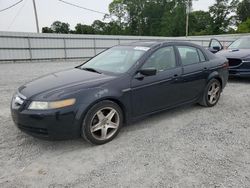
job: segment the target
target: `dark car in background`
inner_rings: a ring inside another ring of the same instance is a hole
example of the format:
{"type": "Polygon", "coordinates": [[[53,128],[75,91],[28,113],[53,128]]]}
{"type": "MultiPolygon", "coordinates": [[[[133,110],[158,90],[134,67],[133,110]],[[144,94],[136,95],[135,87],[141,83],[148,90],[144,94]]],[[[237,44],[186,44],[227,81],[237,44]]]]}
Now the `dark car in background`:
{"type": "Polygon", "coordinates": [[[212,39],[209,46],[210,51],[217,54],[227,58],[229,62],[229,72],[230,76],[237,77],[250,77],[250,36],[246,36],[238,39],[232,43],[225,49],[224,49],[219,41],[215,39],[212,39]]]}
{"type": "Polygon", "coordinates": [[[199,103],[205,106],[212,107],[218,102],[220,95],[228,80],[228,63],[226,58],[216,56],[202,47],[194,44],[181,42],[168,42],[138,42],[125,45],[116,46],[105,51],[86,62],[78,67],[45,76],[24,85],[19,88],[12,100],[11,109],[12,117],[15,123],[22,131],[38,137],[59,139],[66,138],[72,138],[81,136],[91,143],[96,144],[103,144],[113,139],[118,133],[124,123],[127,123],[157,112],[190,103],[199,103]]]}

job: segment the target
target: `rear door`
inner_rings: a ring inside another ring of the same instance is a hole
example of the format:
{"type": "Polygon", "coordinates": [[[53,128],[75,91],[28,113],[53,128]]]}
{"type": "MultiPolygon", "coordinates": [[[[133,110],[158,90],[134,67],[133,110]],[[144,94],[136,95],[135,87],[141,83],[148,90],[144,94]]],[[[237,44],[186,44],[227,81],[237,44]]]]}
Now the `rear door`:
{"type": "Polygon", "coordinates": [[[181,97],[183,102],[188,101],[190,101],[196,99],[200,96],[204,89],[206,84],[206,79],[209,73],[209,69],[208,64],[206,57],[200,49],[195,47],[183,45],[184,46],[176,46],[177,50],[179,53],[179,57],[182,64],[183,69],[182,78],[182,88],[183,92],[181,97]]]}

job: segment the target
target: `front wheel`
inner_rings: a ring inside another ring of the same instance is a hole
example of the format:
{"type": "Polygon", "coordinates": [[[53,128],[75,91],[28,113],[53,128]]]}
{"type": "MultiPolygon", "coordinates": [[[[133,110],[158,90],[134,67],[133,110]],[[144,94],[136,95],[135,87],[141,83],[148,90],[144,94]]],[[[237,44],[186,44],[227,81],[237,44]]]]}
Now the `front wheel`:
{"type": "Polygon", "coordinates": [[[120,107],[115,103],[111,101],[101,101],[93,106],[87,113],[83,121],[82,128],[82,137],[87,141],[93,144],[100,145],[100,144],[104,144],[110,141],[117,136],[123,123],[123,115],[120,107]]]}
{"type": "Polygon", "coordinates": [[[216,105],[220,98],[220,97],[222,90],[221,84],[217,79],[213,79],[211,80],[210,80],[206,87],[201,101],[200,104],[204,106],[211,107],[216,105]]]}

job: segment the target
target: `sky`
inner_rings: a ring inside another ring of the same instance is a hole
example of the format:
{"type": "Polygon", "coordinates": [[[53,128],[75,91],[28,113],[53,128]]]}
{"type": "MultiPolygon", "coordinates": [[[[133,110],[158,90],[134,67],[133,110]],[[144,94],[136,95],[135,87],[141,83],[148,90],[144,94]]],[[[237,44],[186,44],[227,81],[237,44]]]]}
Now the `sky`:
{"type": "MultiPolygon", "coordinates": [[[[35,0],[37,9],[40,31],[42,27],[49,26],[56,20],[69,23],[72,30],[77,23],[90,24],[95,20],[100,19],[98,20],[103,20],[103,14],[92,12],[71,6],[63,3],[58,0],[35,0]]],[[[7,31],[30,32],[36,32],[35,20],[32,0],[23,0],[21,3],[7,10],[0,13],[0,31],[7,31]]],[[[108,13],[108,6],[113,0],[65,0],[65,1],[76,4],[80,6],[99,11],[101,12],[108,13]]],[[[208,7],[214,3],[214,0],[193,0],[193,10],[208,10],[208,7]]],[[[0,10],[1,10],[19,1],[20,0],[0,0],[0,10]]]]}

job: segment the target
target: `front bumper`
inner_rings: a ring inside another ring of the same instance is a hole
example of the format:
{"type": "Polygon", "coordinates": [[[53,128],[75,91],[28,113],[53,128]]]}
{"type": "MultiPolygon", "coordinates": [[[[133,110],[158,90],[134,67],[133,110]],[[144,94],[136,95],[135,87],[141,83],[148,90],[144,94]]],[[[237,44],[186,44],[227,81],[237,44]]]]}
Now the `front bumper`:
{"type": "Polygon", "coordinates": [[[234,77],[250,77],[250,69],[246,69],[234,68],[229,68],[229,76],[234,77]]]}
{"type": "Polygon", "coordinates": [[[75,119],[75,108],[70,108],[57,110],[43,111],[25,110],[17,109],[11,107],[11,114],[14,122],[18,128],[22,131],[35,137],[47,139],[57,140],[64,139],[70,139],[80,137],[81,129],[81,125],[79,121],[75,119]]]}
{"type": "Polygon", "coordinates": [[[243,62],[242,60],[238,60],[238,62],[239,64],[235,66],[229,66],[229,75],[232,77],[250,77],[250,62],[243,62]]]}

